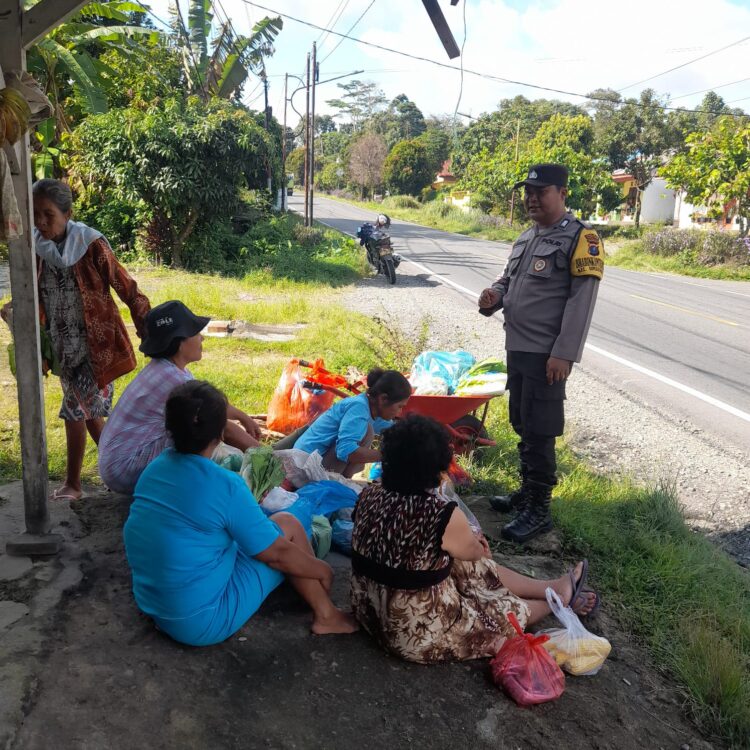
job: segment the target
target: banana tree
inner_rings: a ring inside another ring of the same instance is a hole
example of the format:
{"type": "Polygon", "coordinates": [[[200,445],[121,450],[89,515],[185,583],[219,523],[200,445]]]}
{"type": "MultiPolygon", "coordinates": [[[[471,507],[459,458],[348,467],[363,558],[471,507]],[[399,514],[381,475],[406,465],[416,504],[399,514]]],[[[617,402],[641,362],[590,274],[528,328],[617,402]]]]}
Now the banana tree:
{"type": "Polygon", "coordinates": [[[182,50],[185,75],[191,86],[191,90],[207,100],[214,96],[229,99],[239,91],[250,73],[264,75],[264,59],[272,55],[274,51],[273,43],[284,24],[280,17],[266,17],[253,26],[250,36],[236,35],[230,21],[221,25],[212,40],[211,35],[213,19],[210,0],[190,0],[186,23],[177,0],[170,1],[173,34],[182,50]]]}
{"type": "Polygon", "coordinates": [[[144,43],[157,44],[162,36],[156,29],[128,23],[134,13],[143,14],[143,6],[138,3],[121,0],[106,0],[87,4],[69,21],[58,26],[29,50],[28,68],[42,84],[55,109],[56,130],[58,135],[71,129],[70,117],[65,111],[63,103],[73,89],[78,92],[81,106],[86,114],[106,112],[107,108],[107,89],[113,77],[110,70],[98,57],[97,52],[114,49],[126,56],[137,57],[144,43]]]}

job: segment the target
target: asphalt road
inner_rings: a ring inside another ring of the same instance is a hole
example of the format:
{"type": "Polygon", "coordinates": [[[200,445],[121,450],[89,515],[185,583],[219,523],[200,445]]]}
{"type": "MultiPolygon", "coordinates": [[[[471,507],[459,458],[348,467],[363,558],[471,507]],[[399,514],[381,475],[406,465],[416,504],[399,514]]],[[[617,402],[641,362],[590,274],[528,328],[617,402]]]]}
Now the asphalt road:
{"type": "MultiPolygon", "coordinates": [[[[686,420],[721,442],[730,452],[748,455],[750,448],[750,293],[749,283],[705,280],[658,274],[641,273],[608,267],[602,283],[584,357],[586,368],[638,395],[640,400],[676,420],[686,420]]],[[[502,271],[511,247],[507,244],[473,239],[395,220],[390,231],[396,250],[403,258],[452,288],[469,304],[502,271]]],[[[315,218],[351,235],[364,220],[373,221],[373,213],[348,204],[315,197],[315,218]]],[[[301,210],[302,196],[292,196],[288,205],[293,210],[301,210]]]]}

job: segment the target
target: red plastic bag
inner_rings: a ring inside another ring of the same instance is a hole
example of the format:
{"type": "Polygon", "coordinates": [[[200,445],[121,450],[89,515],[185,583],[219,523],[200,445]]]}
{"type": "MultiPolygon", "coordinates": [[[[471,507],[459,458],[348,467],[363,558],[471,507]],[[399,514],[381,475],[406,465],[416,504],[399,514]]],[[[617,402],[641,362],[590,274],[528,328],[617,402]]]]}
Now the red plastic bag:
{"type": "Polygon", "coordinates": [[[334,394],[320,390],[315,391],[302,387],[302,382],[305,378],[297,359],[293,359],[285,366],[268,407],[267,420],[268,429],[287,434],[309,423],[321,413],[329,409],[335,398],[334,394]]]}
{"type": "Polygon", "coordinates": [[[561,696],[565,688],[565,677],[555,660],[541,645],[548,640],[548,636],[542,635],[524,634],[515,615],[509,612],[508,619],[519,636],[507,639],[491,663],[493,680],[499,686],[520,706],[528,706],[555,700],[561,696]]]}

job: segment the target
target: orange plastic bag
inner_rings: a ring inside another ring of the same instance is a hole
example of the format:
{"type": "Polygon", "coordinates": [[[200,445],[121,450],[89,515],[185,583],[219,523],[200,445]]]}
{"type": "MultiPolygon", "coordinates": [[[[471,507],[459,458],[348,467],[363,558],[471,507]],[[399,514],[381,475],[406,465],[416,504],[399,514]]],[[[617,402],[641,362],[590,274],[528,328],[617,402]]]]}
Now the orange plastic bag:
{"type": "Polygon", "coordinates": [[[493,681],[499,686],[520,706],[529,706],[557,699],[561,696],[565,688],[565,677],[555,660],[541,645],[550,638],[546,635],[524,634],[515,615],[511,611],[507,618],[519,635],[506,641],[491,662],[493,681]]]}
{"type": "Polygon", "coordinates": [[[268,407],[267,420],[268,429],[287,434],[309,423],[332,405],[335,396],[331,393],[318,389],[314,391],[302,386],[302,382],[305,378],[297,359],[293,359],[285,366],[268,407]]]}

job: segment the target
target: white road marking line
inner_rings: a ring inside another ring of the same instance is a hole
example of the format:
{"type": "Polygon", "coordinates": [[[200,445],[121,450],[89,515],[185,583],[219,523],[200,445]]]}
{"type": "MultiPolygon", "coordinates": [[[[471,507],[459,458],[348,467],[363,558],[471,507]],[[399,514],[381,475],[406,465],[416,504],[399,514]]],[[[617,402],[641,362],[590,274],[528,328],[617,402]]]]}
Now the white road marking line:
{"type": "Polygon", "coordinates": [[[743,297],[750,298],[750,294],[742,293],[725,289],[717,289],[715,286],[672,278],[671,276],[652,272],[647,273],[656,278],[660,278],[665,279],[679,283],[694,286],[711,290],[721,294],[730,294],[743,297]]]}
{"type": "MultiPolygon", "coordinates": [[[[590,350],[660,382],[694,397],[750,423],[750,414],[693,388],[610,352],[590,343],[586,343],[585,348],[590,350]]],[[[467,295],[474,299],[478,299],[479,295],[471,290],[456,283],[433,271],[427,267],[402,255],[403,259],[427,273],[433,277],[467,295]]]]}
{"type": "Polygon", "coordinates": [[[587,342],[584,347],[620,364],[641,373],[658,381],[692,396],[744,420],[750,423],[750,414],[704,393],[635,363],[587,342]]]}

